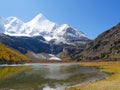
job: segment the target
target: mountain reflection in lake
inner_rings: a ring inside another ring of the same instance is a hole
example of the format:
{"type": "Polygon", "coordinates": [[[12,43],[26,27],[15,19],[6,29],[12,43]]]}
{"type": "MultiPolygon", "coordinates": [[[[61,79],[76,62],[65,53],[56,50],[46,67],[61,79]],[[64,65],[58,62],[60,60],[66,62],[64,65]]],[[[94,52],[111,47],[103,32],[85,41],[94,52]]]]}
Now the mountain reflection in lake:
{"type": "Polygon", "coordinates": [[[92,78],[97,77],[95,76],[103,77],[103,75],[100,76],[100,72],[94,67],[84,67],[79,65],[65,64],[33,64],[31,65],[13,66],[4,66],[0,67],[0,90],[11,90],[9,89],[16,90],[50,90],[64,90],[67,86],[76,84],[84,82],[91,79],[92,78]]]}

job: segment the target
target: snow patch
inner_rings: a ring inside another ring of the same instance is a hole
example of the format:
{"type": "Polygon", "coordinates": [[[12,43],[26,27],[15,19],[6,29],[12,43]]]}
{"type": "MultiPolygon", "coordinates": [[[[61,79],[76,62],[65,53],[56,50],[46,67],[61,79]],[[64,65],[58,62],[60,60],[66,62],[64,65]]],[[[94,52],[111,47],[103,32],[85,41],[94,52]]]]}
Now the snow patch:
{"type": "Polygon", "coordinates": [[[61,61],[61,59],[52,54],[48,54],[52,57],[49,58],[49,60],[54,60],[61,61]]]}
{"type": "Polygon", "coordinates": [[[45,40],[48,41],[52,40],[52,37],[48,36],[44,36],[45,40]]]}

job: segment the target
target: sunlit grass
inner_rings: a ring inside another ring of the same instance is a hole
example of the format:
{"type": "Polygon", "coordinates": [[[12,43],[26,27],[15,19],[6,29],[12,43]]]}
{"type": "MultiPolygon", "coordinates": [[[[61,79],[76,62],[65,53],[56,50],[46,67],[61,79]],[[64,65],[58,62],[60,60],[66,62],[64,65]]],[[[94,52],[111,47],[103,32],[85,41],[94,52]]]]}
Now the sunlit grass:
{"type": "Polygon", "coordinates": [[[100,67],[100,70],[104,72],[110,73],[113,74],[109,76],[104,79],[99,81],[91,82],[90,83],[79,86],[72,87],[67,90],[120,90],[120,62],[82,62],[81,64],[85,66],[96,66],[100,67]]]}

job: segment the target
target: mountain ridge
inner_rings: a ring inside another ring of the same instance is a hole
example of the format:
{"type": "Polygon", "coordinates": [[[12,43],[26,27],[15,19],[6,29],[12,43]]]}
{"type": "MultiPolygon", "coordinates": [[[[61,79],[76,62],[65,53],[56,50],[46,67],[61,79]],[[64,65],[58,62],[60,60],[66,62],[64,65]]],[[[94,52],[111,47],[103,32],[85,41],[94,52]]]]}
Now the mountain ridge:
{"type": "Polygon", "coordinates": [[[43,36],[46,40],[47,41],[54,40],[59,43],[59,40],[61,40],[60,42],[66,43],[69,42],[67,37],[71,38],[72,39],[78,40],[82,38],[83,39],[85,40],[81,41],[81,43],[86,43],[86,40],[90,40],[86,35],[75,28],[67,24],[60,24],[53,22],[49,20],[40,13],[41,14],[39,14],[34,18],[28,22],[24,22],[19,19],[15,17],[8,17],[7,19],[3,18],[0,19],[1,33],[2,33],[12,36],[25,36],[30,37],[39,36],[43,36]]]}

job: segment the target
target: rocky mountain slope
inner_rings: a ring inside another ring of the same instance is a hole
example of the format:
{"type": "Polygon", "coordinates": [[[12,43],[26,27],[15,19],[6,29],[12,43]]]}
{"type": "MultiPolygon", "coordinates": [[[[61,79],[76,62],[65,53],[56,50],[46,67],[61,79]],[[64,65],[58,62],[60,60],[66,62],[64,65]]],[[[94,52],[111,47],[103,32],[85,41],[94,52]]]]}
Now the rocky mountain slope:
{"type": "Polygon", "coordinates": [[[45,41],[45,39],[41,36],[30,37],[20,36],[19,37],[17,36],[18,37],[6,35],[4,34],[0,34],[0,42],[4,43],[5,45],[9,45],[8,46],[17,50],[24,54],[25,54],[30,51],[34,53],[42,53],[53,54],[57,54],[63,51],[63,48],[70,46],[74,46],[72,45],[62,44],[62,43],[58,45],[57,43],[57,45],[52,42],[49,42],[45,41]]]}
{"type": "Polygon", "coordinates": [[[80,54],[75,55],[74,59],[75,57],[75,59],[79,58],[79,60],[120,60],[120,23],[110,29],[106,31],[101,34],[94,40],[87,44],[85,49],[83,50],[85,51],[80,54]]]}
{"type": "Polygon", "coordinates": [[[83,50],[84,46],[84,44],[72,45],[60,43],[59,45],[57,44],[53,44],[55,43],[51,41],[51,42],[44,41],[46,40],[41,36],[30,37],[20,36],[14,37],[16,36],[11,36],[3,34],[0,34],[0,42],[1,42],[10,47],[17,50],[25,55],[26,55],[33,59],[49,59],[51,56],[49,54],[57,55],[59,57],[63,59],[67,59],[66,56],[63,57],[63,52],[64,54],[65,55],[66,55],[70,56],[72,53],[77,51],[80,52],[83,50]]]}
{"type": "Polygon", "coordinates": [[[29,60],[30,59],[20,53],[14,50],[13,50],[1,43],[0,44],[0,64],[5,64],[18,63],[22,63],[29,60]]]}

